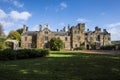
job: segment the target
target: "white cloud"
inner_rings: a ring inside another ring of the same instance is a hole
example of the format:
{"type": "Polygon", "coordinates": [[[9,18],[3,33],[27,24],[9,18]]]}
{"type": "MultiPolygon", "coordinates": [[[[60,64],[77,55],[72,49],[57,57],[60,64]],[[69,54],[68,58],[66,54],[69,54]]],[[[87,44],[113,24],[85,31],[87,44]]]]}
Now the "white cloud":
{"type": "Polygon", "coordinates": [[[111,33],[111,39],[114,40],[120,40],[120,34],[119,36],[120,32],[120,28],[111,28],[107,31],[111,33]]]}
{"type": "Polygon", "coordinates": [[[0,11],[0,19],[4,19],[3,18],[7,17],[7,15],[1,8],[0,11]]]}
{"type": "Polygon", "coordinates": [[[2,0],[3,2],[11,4],[17,7],[22,8],[24,5],[24,3],[19,2],[21,1],[15,0],[2,0]]]}
{"type": "Polygon", "coordinates": [[[79,23],[85,23],[90,21],[90,20],[83,18],[78,18],[77,21],[79,23]]]}
{"type": "Polygon", "coordinates": [[[15,11],[11,11],[7,13],[5,13],[5,11],[1,9],[0,10],[0,22],[3,26],[5,33],[8,34],[10,30],[15,30],[22,27],[22,25],[26,23],[26,22],[29,18],[31,15],[29,12],[25,11],[21,12],[15,11]]]}
{"type": "Polygon", "coordinates": [[[111,27],[116,27],[120,26],[120,22],[118,22],[116,23],[109,24],[106,26],[111,27]]]}
{"type": "Polygon", "coordinates": [[[13,1],[14,6],[18,7],[22,7],[21,8],[25,5],[24,4],[19,2],[16,0],[13,1]]]}
{"type": "Polygon", "coordinates": [[[25,12],[12,11],[11,11],[9,15],[10,17],[16,20],[29,20],[27,19],[32,16],[31,15],[29,12],[23,11],[25,12]]]}
{"type": "Polygon", "coordinates": [[[111,34],[112,41],[113,40],[120,40],[120,34],[119,36],[120,32],[120,22],[116,22],[118,23],[107,24],[106,26],[108,27],[108,32],[112,33],[111,34]]]}
{"type": "Polygon", "coordinates": [[[56,26],[61,27],[65,26],[65,23],[62,22],[60,23],[56,26]]]}
{"type": "Polygon", "coordinates": [[[0,21],[1,24],[5,27],[9,27],[14,26],[14,23],[12,22],[10,22],[2,20],[3,21],[0,21]]]}
{"type": "Polygon", "coordinates": [[[32,27],[29,29],[32,31],[39,31],[39,25],[36,25],[32,27]]]}
{"type": "Polygon", "coordinates": [[[60,3],[61,10],[62,9],[63,9],[67,8],[67,4],[64,2],[60,3]]]}

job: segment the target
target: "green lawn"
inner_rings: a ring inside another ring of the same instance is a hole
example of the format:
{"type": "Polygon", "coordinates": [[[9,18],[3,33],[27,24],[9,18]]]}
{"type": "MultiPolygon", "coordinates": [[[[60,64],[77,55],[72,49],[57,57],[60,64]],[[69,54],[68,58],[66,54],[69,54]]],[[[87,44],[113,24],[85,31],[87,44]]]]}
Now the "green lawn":
{"type": "Polygon", "coordinates": [[[58,52],[51,52],[50,56],[45,58],[29,59],[20,60],[12,61],[0,61],[0,80],[120,80],[120,55],[102,55],[90,54],[76,53],[58,52]]]}

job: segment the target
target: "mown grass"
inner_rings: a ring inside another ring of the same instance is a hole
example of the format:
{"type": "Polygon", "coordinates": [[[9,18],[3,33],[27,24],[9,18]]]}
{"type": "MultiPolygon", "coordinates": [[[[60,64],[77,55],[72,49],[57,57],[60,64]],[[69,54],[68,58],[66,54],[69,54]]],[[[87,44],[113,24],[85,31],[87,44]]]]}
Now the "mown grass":
{"type": "Polygon", "coordinates": [[[49,56],[45,58],[29,59],[20,60],[12,61],[0,61],[0,80],[120,80],[120,55],[103,55],[91,54],[87,54],[71,52],[72,53],[66,52],[52,52],[49,56]]]}

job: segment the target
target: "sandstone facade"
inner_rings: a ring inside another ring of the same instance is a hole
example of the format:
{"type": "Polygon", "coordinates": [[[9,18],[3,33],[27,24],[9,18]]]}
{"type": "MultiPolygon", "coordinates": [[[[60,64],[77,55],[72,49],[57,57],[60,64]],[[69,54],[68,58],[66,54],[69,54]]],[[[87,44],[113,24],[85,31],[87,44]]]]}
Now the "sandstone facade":
{"type": "Polygon", "coordinates": [[[46,43],[52,39],[50,38],[57,37],[55,38],[60,38],[64,43],[64,49],[70,49],[68,50],[73,49],[79,47],[83,45],[85,45],[86,48],[89,49],[91,48],[90,42],[93,42],[95,44],[96,48],[98,48],[103,45],[107,45],[111,44],[111,40],[110,37],[111,39],[110,33],[107,32],[105,28],[102,33],[101,28],[95,27],[95,31],[85,31],[85,25],[84,23],[80,23],[75,26],[70,27],[68,24],[68,28],[66,32],[66,28],[64,26],[63,30],[52,31],[47,27],[50,25],[46,24],[44,29],[42,29],[42,25],[39,25],[39,31],[28,31],[28,27],[26,27],[25,24],[23,28],[24,28],[23,32],[21,36],[21,47],[24,48],[45,48],[47,47],[46,43]]]}

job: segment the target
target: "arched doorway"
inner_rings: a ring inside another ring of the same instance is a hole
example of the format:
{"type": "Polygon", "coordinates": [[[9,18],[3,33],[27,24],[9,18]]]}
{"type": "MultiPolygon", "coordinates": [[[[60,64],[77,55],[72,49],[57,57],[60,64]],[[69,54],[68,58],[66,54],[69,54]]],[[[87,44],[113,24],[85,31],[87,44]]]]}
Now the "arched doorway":
{"type": "Polygon", "coordinates": [[[88,51],[90,49],[90,47],[87,43],[87,45],[86,47],[88,51]]]}

